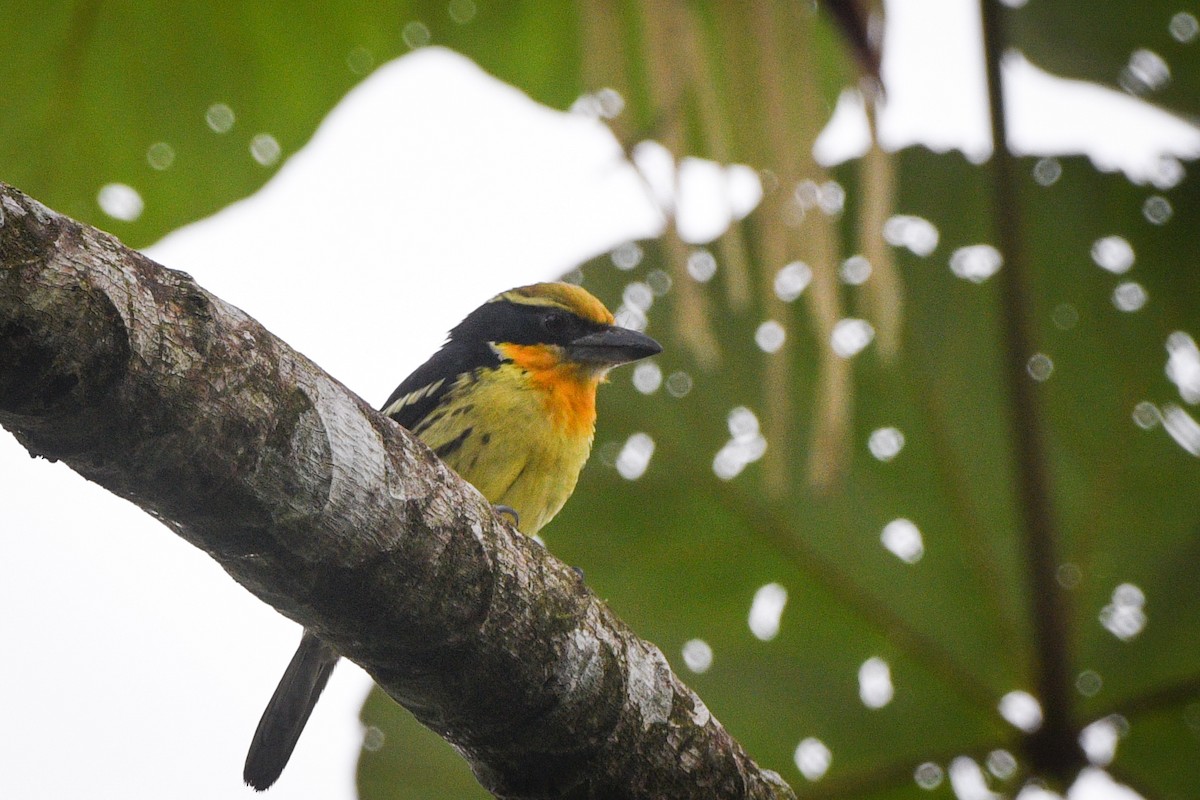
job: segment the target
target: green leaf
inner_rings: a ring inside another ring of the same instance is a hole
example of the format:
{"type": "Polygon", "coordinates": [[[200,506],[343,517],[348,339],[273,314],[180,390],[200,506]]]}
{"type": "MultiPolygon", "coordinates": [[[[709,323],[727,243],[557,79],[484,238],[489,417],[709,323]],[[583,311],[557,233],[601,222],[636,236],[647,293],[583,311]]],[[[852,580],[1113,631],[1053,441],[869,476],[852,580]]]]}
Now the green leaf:
{"type": "MultiPolygon", "coordinates": [[[[1003,694],[1036,687],[1029,580],[1017,532],[1010,434],[1006,427],[999,344],[1000,300],[995,277],[979,284],[954,276],[948,261],[957,248],[989,242],[986,173],[958,158],[915,149],[900,154],[897,211],[930,220],[941,234],[937,252],[926,258],[899,252],[906,317],[899,359],[886,365],[871,347],[856,357],[850,471],[833,489],[815,489],[805,477],[821,351],[803,300],[786,307],[787,344],[779,354],[762,353],[753,338],[766,313],[759,303],[741,312],[725,307],[724,273],[698,288],[713,309],[708,318],[679,318],[681,289],[692,279],[666,263],[654,242],[636,273],[624,273],[602,258],[584,268],[585,283],[614,307],[631,279],[660,285],[666,271],[674,285],[651,309],[649,332],[666,345],[656,362],[665,376],[686,372],[693,388],[680,398],[662,387],[646,397],[633,388],[628,370],[602,390],[598,451],[571,502],[546,533],[552,551],[584,569],[591,586],[642,634],[658,644],[714,712],[763,765],[779,770],[808,796],[927,797],[913,782],[917,765],[1004,749],[1021,758],[1023,736],[995,710],[1003,694]],[[759,463],[727,482],[713,475],[713,458],[729,438],[729,410],[746,405],[770,429],[764,373],[779,359],[791,369],[791,432],[767,446],[783,452],[789,481],[784,494],[772,498],[759,463]],[[779,635],[765,643],[753,637],[746,620],[756,589],[776,581],[789,591],[779,635]],[[872,656],[887,661],[896,695],[884,708],[867,709],[859,698],[858,669],[872,656]],[[627,436],[648,432],[657,445],[647,473],[633,482],[621,478],[610,462],[627,436]],[[897,517],[913,520],[924,539],[924,557],[909,565],[881,546],[881,530],[897,517]],[[797,743],[814,735],[833,752],[828,774],[810,786],[791,764],[797,743]],[[723,351],[719,365],[706,369],[674,333],[681,326],[709,326],[723,351]],[[905,446],[890,463],[874,459],[865,446],[872,432],[888,425],[903,431],[905,446]],[[680,651],[693,638],[712,646],[713,666],[701,675],[688,672],[680,651]]],[[[1200,327],[1200,282],[1189,267],[1200,255],[1186,223],[1200,214],[1198,184],[1191,180],[1167,195],[1175,216],[1166,226],[1152,225],[1140,212],[1149,192],[1075,158],[1062,160],[1062,178],[1045,188],[1032,179],[1032,159],[1021,191],[1035,284],[1038,347],[1054,364],[1038,393],[1046,411],[1069,640],[1063,643],[1077,685],[1063,687],[1079,728],[1112,714],[1121,714],[1131,731],[1117,748],[1116,773],[1164,795],[1200,781],[1200,651],[1179,644],[1200,637],[1200,597],[1184,588],[1200,583],[1200,464],[1158,426],[1146,431],[1134,423],[1133,410],[1145,400],[1160,408],[1181,401],[1163,371],[1169,334],[1200,327]],[[1144,591],[1148,623],[1140,635],[1123,642],[1101,624],[1100,614],[1126,582],[1144,591]],[[1115,233],[1126,238],[1137,257],[1131,273],[1115,276],[1093,263],[1092,244],[1115,233]],[[1132,279],[1150,296],[1140,311],[1118,311],[1113,290],[1132,279]]],[[[772,280],[775,269],[756,264],[754,297],[772,280]]],[[[862,289],[844,288],[847,306],[861,302],[862,289]]],[[[375,794],[369,797],[420,796],[415,788],[375,794]]],[[[364,761],[363,786],[378,778],[364,761]]],[[[1016,791],[1013,779],[996,788],[1016,791]]]]}
{"type": "MultiPolygon", "coordinates": [[[[662,645],[680,670],[679,647],[694,636],[714,646],[713,668],[690,679],[712,709],[763,763],[796,778],[788,763],[799,739],[815,734],[833,751],[832,767],[810,796],[833,796],[835,788],[909,783],[917,763],[1003,747],[1020,754],[1019,733],[996,715],[996,702],[1009,690],[1035,688],[1029,581],[1015,526],[1013,470],[998,349],[1000,305],[995,278],[978,285],[954,276],[946,263],[954,249],[989,241],[985,174],[956,157],[911,150],[901,153],[897,210],[935,223],[942,243],[929,259],[901,253],[905,313],[904,344],[896,364],[884,364],[869,350],[856,358],[851,470],[833,491],[816,491],[805,479],[805,446],[814,414],[815,365],[824,346],[810,336],[811,319],[799,302],[787,310],[788,347],[769,356],[753,345],[762,307],[738,315],[725,308],[688,325],[711,325],[726,354],[715,371],[688,360],[668,321],[680,311],[671,292],[654,304],[649,332],[665,342],[662,371],[693,374],[695,387],[686,397],[640,396],[621,379],[603,400],[600,446],[640,428],[658,445],[647,474],[632,484],[593,464],[572,503],[549,531],[551,548],[584,570],[622,616],[662,645]],[[737,404],[753,408],[770,430],[764,375],[778,358],[791,362],[793,432],[767,446],[785,451],[789,480],[785,495],[772,498],[757,464],[726,484],[712,475],[711,460],[728,436],[725,416],[737,404]],[[790,596],[778,639],[764,644],[750,637],[745,618],[755,588],[770,580],[786,586],[790,596]],[[868,712],[857,698],[856,670],[871,655],[889,661],[897,698],[884,708],[868,712]],[[895,518],[912,519],[923,533],[924,558],[905,565],[880,545],[881,529],[895,518]],[[893,461],[881,464],[865,450],[871,432],[887,425],[904,432],[905,447],[893,461]],[[664,517],[647,523],[648,506],[664,517]]],[[[1164,227],[1152,225],[1140,213],[1149,192],[1069,158],[1057,183],[1046,188],[1027,178],[1022,194],[1034,274],[1038,348],[1053,360],[1053,373],[1039,389],[1049,425],[1050,459],[1071,639],[1063,643],[1075,676],[1089,670],[1102,680],[1093,697],[1066,686],[1079,725],[1120,712],[1143,743],[1175,756],[1171,771],[1148,770],[1118,749],[1117,768],[1147,786],[1195,785],[1200,779],[1200,738],[1166,735],[1141,719],[1167,711],[1180,721],[1200,694],[1200,651],[1178,645],[1200,635],[1200,597],[1183,589],[1200,581],[1198,518],[1200,464],[1159,427],[1142,431],[1132,413],[1145,400],[1160,408],[1181,401],[1164,373],[1166,338],[1175,330],[1196,331],[1200,316],[1193,262],[1200,254],[1186,222],[1200,211],[1195,180],[1170,193],[1176,217],[1164,227]],[[1149,621],[1141,635],[1123,642],[1101,625],[1100,614],[1124,582],[1144,591],[1149,621]],[[1092,243],[1115,233],[1127,238],[1138,258],[1131,274],[1116,277],[1092,263],[1092,243]],[[1119,311],[1112,300],[1115,287],[1133,278],[1151,298],[1140,312],[1119,311]]],[[[615,301],[626,276],[599,264],[584,274],[606,300],[615,301]]],[[[719,307],[721,272],[703,291],[719,307]]],[[[762,284],[772,277],[769,267],[754,276],[762,284]]]]}
{"type": "MultiPolygon", "coordinates": [[[[640,48],[647,26],[665,35],[663,16],[632,2],[620,3],[616,14],[587,4],[494,2],[487,0],[298,4],[273,0],[248,6],[226,0],[200,4],[65,4],[18,0],[0,5],[0,29],[12,31],[0,71],[6,102],[0,121],[0,177],[63,213],[112,231],[132,246],[144,246],[181,225],[210,214],[260,188],[289,156],[305,144],[329,109],[371,69],[419,45],[445,45],[473,56],[484,68],[552,107],[566,108],[584,92],[608,86],[627,92],[638,112],[625,115],[641,134],[656,129],[658,115],[641,82],[627,86],[603,67],[618,64],[637,79],[646,53],[640,48]],[[102,212],[97,195],[110,183],[135,189],[145,209],[119,219],[102,212]],[[592,48],[614,25],[620,48],[592,48]],[[600,84],[585,77],[590,72],[612,79],[600,84]]],[[[741,30],[719,28],[701,4],[692,17],[709,25],[720,46],[740,48],[741,30]]]]}
{"type": "Polygon", "coordinates": [[[369,69],[403,51],[401,2],[378,4],[369,12],[309,4],[216,2],[197,4],[42,3],[18,0],[0,5],[0,26],[10,34],[0,73],[10,113],[0,114],[0,176],[57,210],[112,231],[134,246],[143,246],[187,222],[212,213],[259,188],[309,138],[324,115],[369,69]],[[135,221],[120,221],[101,213],[96,199],[102,185],[122,183],[138,191],[145,208],[135,221]],[[271,135],[279,147],[279,157],[269,160],[270,145],[260,154],[266,165],[253,158],[250,145],[259,134],[271,135]]]}

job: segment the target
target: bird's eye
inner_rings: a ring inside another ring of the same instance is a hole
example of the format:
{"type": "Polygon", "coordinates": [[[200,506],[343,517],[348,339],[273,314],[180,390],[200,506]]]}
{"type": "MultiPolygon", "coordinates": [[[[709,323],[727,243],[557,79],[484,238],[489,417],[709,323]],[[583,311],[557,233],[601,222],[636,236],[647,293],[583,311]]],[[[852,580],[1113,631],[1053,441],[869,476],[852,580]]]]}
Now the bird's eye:
{"type": "Polygon", "coordinates": [[[542,317],[541,323],[543,330],[547,333],[553,336],[558,336],[566,332],[568,325],[568,320],[565,314],[557,312],[551,312],[542,317]]]}

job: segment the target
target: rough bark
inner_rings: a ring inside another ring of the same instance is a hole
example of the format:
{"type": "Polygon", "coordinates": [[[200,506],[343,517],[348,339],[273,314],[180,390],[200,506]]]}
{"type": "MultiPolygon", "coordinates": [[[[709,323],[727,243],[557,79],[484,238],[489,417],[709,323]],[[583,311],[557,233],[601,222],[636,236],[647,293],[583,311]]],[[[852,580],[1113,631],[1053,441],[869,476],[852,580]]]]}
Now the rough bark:
{"type": "Polygon", "coordinates": [[[140,507],[217,560],[235,580],[365,668],[390,695],[460,750],[485,788],[505,798],[794,798],[778,774],[758,768],[693,693],[671,671],[660,651],[628,630],[570,569],[498,519],[480,495],[441,464],[424,446],[240,311],[201,289],[188,275],[163,268],[103,233],[54,213],[12,188],[0,183],[0,422],[34,455],[57,460],[140,507]]]}

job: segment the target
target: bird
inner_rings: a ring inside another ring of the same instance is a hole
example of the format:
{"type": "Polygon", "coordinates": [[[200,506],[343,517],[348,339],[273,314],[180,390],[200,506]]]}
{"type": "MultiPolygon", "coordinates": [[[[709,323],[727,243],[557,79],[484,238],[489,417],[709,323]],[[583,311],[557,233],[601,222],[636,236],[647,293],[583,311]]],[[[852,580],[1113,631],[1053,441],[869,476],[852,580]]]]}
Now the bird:
{"type": "MultiPolygon", "coordinates": [[[[395,389],[380,411],[411,432],[476,489],[524,535],[534,536],[559,512],[573,492],[592,445],[596,416],[596,391],[611,368],[660,354],[660,344],[641,332],[616,325],[612,314],[595,296],[576,284],[550,282],[518,287],[492,297],[451,329],[443,346],[395,389]]],[[[340,656],[334,648],[307,630],[261,718],[251,742],[243,773],[245,783],[260,792],[270,787],[281,774],[340,656]]]]}

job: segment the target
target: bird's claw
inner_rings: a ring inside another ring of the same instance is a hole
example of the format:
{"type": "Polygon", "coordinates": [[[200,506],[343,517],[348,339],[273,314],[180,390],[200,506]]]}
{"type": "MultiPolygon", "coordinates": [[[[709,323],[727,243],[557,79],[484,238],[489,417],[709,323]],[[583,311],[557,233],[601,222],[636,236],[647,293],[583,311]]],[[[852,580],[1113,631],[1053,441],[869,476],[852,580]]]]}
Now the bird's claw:
{"type": "Polygon", "coordinates": [[[499,504],[493,506],[494,511],[498,514],[509,518],[513,527],[515,528],[519,527],[520,522],[518,512],[510,506],[499,504]]]}

